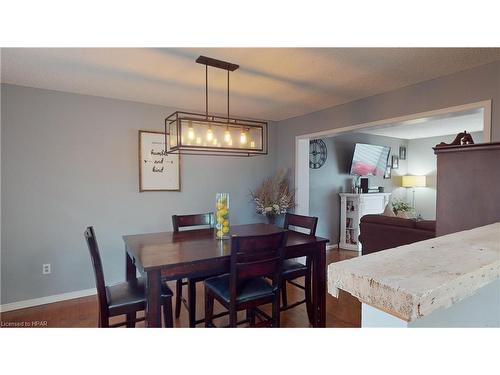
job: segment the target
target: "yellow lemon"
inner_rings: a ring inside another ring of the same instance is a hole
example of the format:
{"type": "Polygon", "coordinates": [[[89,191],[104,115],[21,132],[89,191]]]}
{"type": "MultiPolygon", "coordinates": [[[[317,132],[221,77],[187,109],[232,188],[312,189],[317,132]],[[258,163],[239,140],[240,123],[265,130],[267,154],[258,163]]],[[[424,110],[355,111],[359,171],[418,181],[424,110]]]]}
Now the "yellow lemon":
{"type": "Polygon", "coordinates": [[[227,227],[223,227],[222,231],[224,234],[229,232],[229,228],[227,227]]]}
{"type": "Polygon", "coordinates": [[[223,208],[223,204],[219,202],[219,203],[216,204],[217,211],[218,210],[219,210],[223,208]]]}
{"type": "Polygon", "coordinates": [[[223,232],[224,231],[220,230],[219,231],[218,230],[216,234],[217,236],[218,237],[222,237],[223,236],[223,232]]]}
{"type": "Polygon", "coordinates": [[[229,226],[229,221],[228,220],[224,220],[223,223],[224,226],[229,226]]]}
{"type": "Polygon", "coordinates": [[[224,219],[223,218],[219,216],[217,219],[217,223],[222,224],[224,223],[224,219]]]}

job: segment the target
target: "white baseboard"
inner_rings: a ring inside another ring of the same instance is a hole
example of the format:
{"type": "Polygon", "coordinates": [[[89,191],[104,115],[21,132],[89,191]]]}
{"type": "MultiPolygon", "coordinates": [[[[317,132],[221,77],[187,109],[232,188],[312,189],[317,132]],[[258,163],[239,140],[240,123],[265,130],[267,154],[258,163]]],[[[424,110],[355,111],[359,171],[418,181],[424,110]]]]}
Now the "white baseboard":
{"type": "Polygon", "coordinates": [[[328,250],[337,249],[339,248],[339,244],[331,244],[333,245],[327,245],[326,247],[327,252],[328,250]]]}
{"type": "Polygon", "coordinates": [[[19,301],[0,305],[0,312],[4,312],[37,306],[57,302],[78,298],[94,295],[97,293],[96,288],[89,289],[55,295],[38,298],[27,300],[19,301]]]}

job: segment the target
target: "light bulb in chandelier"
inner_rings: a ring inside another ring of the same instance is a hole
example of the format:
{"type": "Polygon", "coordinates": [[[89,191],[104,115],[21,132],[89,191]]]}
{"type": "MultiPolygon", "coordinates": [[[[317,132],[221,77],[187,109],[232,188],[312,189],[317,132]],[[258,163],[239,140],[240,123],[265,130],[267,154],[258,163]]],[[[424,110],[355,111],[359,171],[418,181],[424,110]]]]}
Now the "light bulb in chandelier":
{"type": "Polygon", "coordinates": [[[212,142],[215,147],[218,143],[218,141],[215,137],[212,142]]]}
{"type": "Polygon", "coordinates": [[[209,140],[209,142],[213,140],[213,132],[210,126],[207,131],[206,138],[208,142],[209,140]]]}
{"type": "Polygon", "coordinates": [[[196,143],[197,145],[201,145],[202,143],[202,138],[198,136],[196,139],[196,143]]]}
{"type": "Polygon", "coordinates": [[[231,135],[229,129],[227,128],[224,133],[224,140],[227,144],[228,143],[232,142],[231,135]]]}
{"type": "Polygon", "coordinates": [[[255,148],[255,142],[252,140],[251,139],[250,146],[251,148],[255,148]]]}
{"type": "Polygon", "coordinates": [[[247,134],[245,130],[244,129],[241,131],[240,138],[240,144],[245,145],[247,142],[247,134]]]}
{"type": "Polygon", "coordinates": [[[194,140],[195,138],[195,134],[194,129],[191,123],[190,123],[188,127],[188,139],[190,140],[194,140]]]}

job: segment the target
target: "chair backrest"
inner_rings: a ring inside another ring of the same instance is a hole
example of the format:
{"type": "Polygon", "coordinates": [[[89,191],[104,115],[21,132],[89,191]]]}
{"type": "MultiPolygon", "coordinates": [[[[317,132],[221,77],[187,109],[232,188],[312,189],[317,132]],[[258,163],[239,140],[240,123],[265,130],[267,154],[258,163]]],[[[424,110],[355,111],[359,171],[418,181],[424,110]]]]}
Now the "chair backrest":
{"type": "Polygon", "coordinates": [[[268,277],[272,279],[274,288],[279,288],[281,284],[281,278],[284,255],[287,237],[287,231],[281,231],[281,232],[264,235],[250,236],[233,236],[231,239],[231,265],[230,272],[231,278],[230,283],[231,301],[235,301],[238,286],[240,282],[246,279],[261,277],[268,277]]]}
{"type": "Polygon", "coordinates": [[[183,215],[172,215],[172,223],[174,232],[179,232],[179,228],[184,227],[201,226],[205,226],[214,227],[214,215],[212,211],[208,213],[201,214],[183,215]]]}
{"type": "Polygon", "coordinates": [[[89,227],[85,230],[84,234],[90,253],[91,258],[94,271],[96,285],[100,310],[100,315],[107,311],[106,289],[102,264],[98,246],[95,234],[93,227],[89,227]]]}
{"type": "Polygon", "coordinates": [[[287,213],[285,213],[284,228],[285,229],[289,230],[290,225],[291,226],[307,229],[310,231],[309,235],[315,235],[317,226],[318,218],[316,217],[312,217],[287,213]]]}

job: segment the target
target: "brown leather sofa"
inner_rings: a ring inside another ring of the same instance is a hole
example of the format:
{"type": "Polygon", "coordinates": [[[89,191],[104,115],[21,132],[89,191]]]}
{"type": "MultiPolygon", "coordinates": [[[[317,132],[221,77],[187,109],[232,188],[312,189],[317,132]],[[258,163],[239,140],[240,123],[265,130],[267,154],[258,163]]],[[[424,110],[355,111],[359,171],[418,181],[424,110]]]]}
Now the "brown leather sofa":
{"type": "Polygon", "coordinates": [[[360,221],[360,233],[359,240],[362,245],[362,255],[364,255],[379,251],[404,245],[436,237],[436,222],[428,220],[417,221],[412,219],[406,219],[381,215],[373,215],[369,214],[362,217],[360,221]]]}

